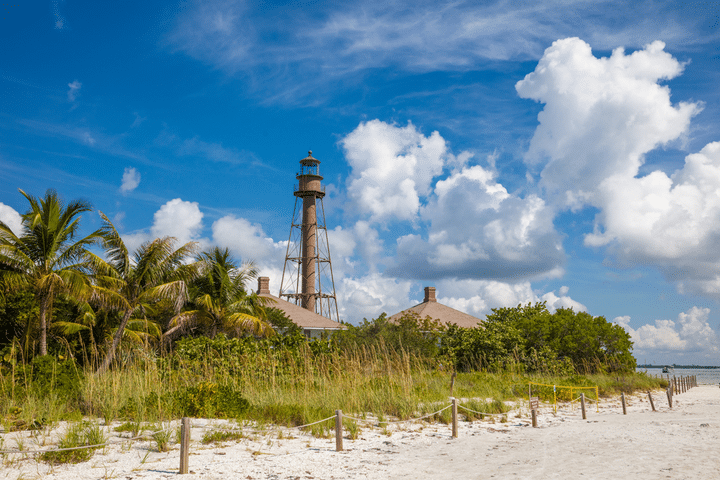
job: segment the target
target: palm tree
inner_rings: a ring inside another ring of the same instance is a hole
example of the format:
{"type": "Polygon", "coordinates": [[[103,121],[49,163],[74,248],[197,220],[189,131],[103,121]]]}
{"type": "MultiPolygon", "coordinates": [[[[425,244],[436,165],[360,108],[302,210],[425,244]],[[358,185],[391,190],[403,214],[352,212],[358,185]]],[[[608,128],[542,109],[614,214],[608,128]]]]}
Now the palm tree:
{"type": "Polygon", "coordinates": [[[77,199],[66,206],[54,190],[48,190],[41,200],[18,190],[30,202],[30,210],[22,216],[22,232],[14,232],[0,220],[0,271],[6,288],[11,291],[29,290],[33,292],[39,306],[39,355],[47,355],[47,332],[51,319],[53,302],[56,295],[63,292],[80,297],[90,291],[90,287],[83,260],[87,252],[86,248],[99,239],[99,230],[83,238],[76,240],[80,224],[80,213],[91,211],[91,204],[77,199]]]}
{"type": "Polygon", "coordinates": [[[196,242],[190,242],[174,250],[176,239],[172,237],[159,238],[141,245],[131,258],[123,241],[114,226],[104,214],[99,212],[104,221],[102,243],[106,250],[107,260],[92,254],[92,261],[96,285],[95,289],[96,299],[106,306],[123,311],[120,323],[109,345],[99,371],[102,372],[108,369],[131,319],[144,320],[146,311],[159,301],[170,301],[176,312],[180,311],[187,298],[187,283],[197,277],[198,266],[194,264],[187,264],[186,260],[196,252],[196,242]]]}
{"type": "Polygon", "coordinates": [[[211,251],[201,253],[198,257],[198,263],[201,267],[201,275],[190,285],[190,309],[182,312],[174,317],[171,322],[171,329],[166,332],[165,338],[170,338],[174,333],[200,325],[207,327],[212,338],[220,331],[231,336],[236,336],[242,333],[248,333],[261,336],[269,336],[275,333],[268,321],[264,307],[270,300],[253,294],[248,294],[244,284],[257,276],[257,270],[252,263],[246,263],[239,269],[227,250],[214,247],[211,251]]]}

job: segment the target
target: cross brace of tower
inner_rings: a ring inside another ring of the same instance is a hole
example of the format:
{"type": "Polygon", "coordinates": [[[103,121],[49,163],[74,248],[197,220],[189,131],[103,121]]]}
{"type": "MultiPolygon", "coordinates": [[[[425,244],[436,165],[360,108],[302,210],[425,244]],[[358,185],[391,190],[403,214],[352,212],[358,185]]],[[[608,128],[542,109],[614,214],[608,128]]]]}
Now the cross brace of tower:
{"type": "Polygon", "coordinates": [[[301,160],[301,170],[296,176],[298,183],[295,187],[294,194],[296,198],[284,266],[279,296],[308,310],[339,322],[338,306],[336,298],[323,200],[325,190],[321,183],[323,178],[319,172],[320,161],[312,157],[312,151],[307,157],[301,160]]]}

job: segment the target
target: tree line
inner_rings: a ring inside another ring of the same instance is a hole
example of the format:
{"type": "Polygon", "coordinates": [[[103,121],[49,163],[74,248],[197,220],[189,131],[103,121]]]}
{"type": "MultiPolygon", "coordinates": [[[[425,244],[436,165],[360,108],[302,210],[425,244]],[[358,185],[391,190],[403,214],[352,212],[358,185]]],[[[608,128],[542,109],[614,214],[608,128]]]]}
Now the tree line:
{"type": "Polygon", "coordinates": [[[383,314],[379,318],[365,321],[357,326],[349,325],[347,329],[334,335],[333,340],[339,349],[353,345],[376,346],[404,350],[426,359],[431,359],[437,367],[463,371],[483,370],[498,371],[514,371],[518,373],[541,373],[553,375],[571,375],[578,373],[632,372],[636,366],[636,360],[632,354],[632,342],[628,333],[619,325],[611,323],[601,316],[593,316],[585,312],[576,312],[571,308],[561,308],[551,313],[544,302],[513,307],[495,308],[476,328],[460,328],[455,325],[445,326],[428,317],[422,319],[413,313],[406,314],[396,321],[391,321],[383,314]]]}
{"type": "Polygon", "coordinates": [[[21,229],[17,233],[0,220],[0,341],[8,351],[9,344],[26,359],[48,354],[49,339],[55,351],[81,349],[101,371],[107,370],[115,358],[122,340],[147,347],[158,347],[183,334],[205,334],[214,336],[219,332],[235,335],[246,333],[261,336],[274,334],[270,320],[278,317],[266,300],[246,290],[245,282],[258,274],[253,263],[238,264],[227,250],[216,247],[200,253],[196,242],[179,245],[174,237],[162,237],[143,243],[133,254],[129,251],[113,223],[101,211],[102,226],[85,237],[80,235],[81,215],[93,209],[87,201],[77,200],[65,204],[55,191],[49,189],[43,198],[36,198],[20,190],[30,207],[21,217],[21,229]]]}
{"type": "MultiPolygon", "coordinates": [[[[180,246],[172,236],[147,241],[131,254],[110,219],[100,211],[101,227],[87,236],[79,236],[81,215],[92,210],[84,200],[64,204],[55,191],[49,190],[39,199],[20,191],[30,204],[22,218],[22,229],[16,233],[0,220],[0,351],[5,362],[14,355],[28,361],[35,356],[70,353],[77,361],[106,372],[121,351],[125,357],[167,351],[179,339],[183,350],[203,352],[212,359],[231,345],[240,352],[248,348],[293,349],[305,341],[299,328],[267,299],[247,290],[245,285],[258,275],[253,263],[240,264],[227,250],[216,247],[201,252],[194,241],[180,246]]],[[[550,313],[544,302],[496,309],[476,328],[445,327],[436,320],[409,315],[391,322],[385,314],[311,343],[313,354],[346,351],[355,347],[408,352],[435,368],[465,371],[484,369],[569,375],[577,372],[632,371],[636,364],[629,334],[620,326],[584,312],[562,309],[550,313]]]]}

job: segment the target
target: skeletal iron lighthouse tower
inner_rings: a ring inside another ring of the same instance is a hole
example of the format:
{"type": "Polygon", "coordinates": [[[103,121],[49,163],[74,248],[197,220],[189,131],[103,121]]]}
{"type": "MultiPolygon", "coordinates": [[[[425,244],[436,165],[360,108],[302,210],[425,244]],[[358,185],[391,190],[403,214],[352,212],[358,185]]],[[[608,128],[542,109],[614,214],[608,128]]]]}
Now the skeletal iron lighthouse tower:
{"type": "Polygon", "coordinates": [[[311,150],[306,158],[300,160],[301,170],[296,176],[298,181],[294,194],[296,198],[290,235],[283,272],[279,297],[284,298],[308,310],[339,322],[339,317],[333,276],[323,202],[325,192],[321,182],[323,178],[319,173],[319,160],[313,158],[311,150]]]}

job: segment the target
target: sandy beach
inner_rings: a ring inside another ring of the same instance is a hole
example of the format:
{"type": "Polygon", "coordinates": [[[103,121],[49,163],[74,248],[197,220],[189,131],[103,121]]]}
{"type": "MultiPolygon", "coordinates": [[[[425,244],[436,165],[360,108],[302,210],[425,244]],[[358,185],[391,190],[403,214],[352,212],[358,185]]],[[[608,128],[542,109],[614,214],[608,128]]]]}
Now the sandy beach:
{"type": "MultiPolygon", "coordinates": [[[[601,400],[599,414],[593,406],[588,406],[587,420],[582,420],[578,406],[562,405],[556,414],[545,405],[539,419],[539,428],[531,428],[527,406],[510,412],[506,422],[488,420],[460,423],[458,438],[452,439],[450,425],[417,422],[394,425],[388,428],[362,427],[357,440],[344,439],[344,451],[336,453],[334,436],[323,439],[292,429],[275,429],[254,433],[244,430],[248,438],[212,445],[203,445],[200,441],[205,433],[237,427],[233,422],[192,419],[189,475],[179,475],[179,445],[174,444],[169,452],[158,452],[153,441],[121,441],[117,432],[110,431],[111,442],[121,442],[97,451],[89,461],[80,464],[53,466],[16,455],[5,455],[0,478],[17,479],[45,478],[50,479],[156,479],[177,478],[228,479],[373,479],[450,478],[483,479],[497,478],[560,479],[572,478],[679,479],[719,478],[720,473],[717,461],[711,453],[720,449],[720,389],[715,385],[702,385],[674,397],[674,409],[669,410],[664,392],[658,390],[653,396],[658,412],[652,412],[646,395],[627,396],[627,415],[623,415],[619,398],[601,400]]],[[[44,439],[45,447],[38,446],[43,440],[26,432],[3,433],[3,449],[17,448],[18,438],[26,451],[45,448],[53,442],[52,431],[44,439]]]]}

